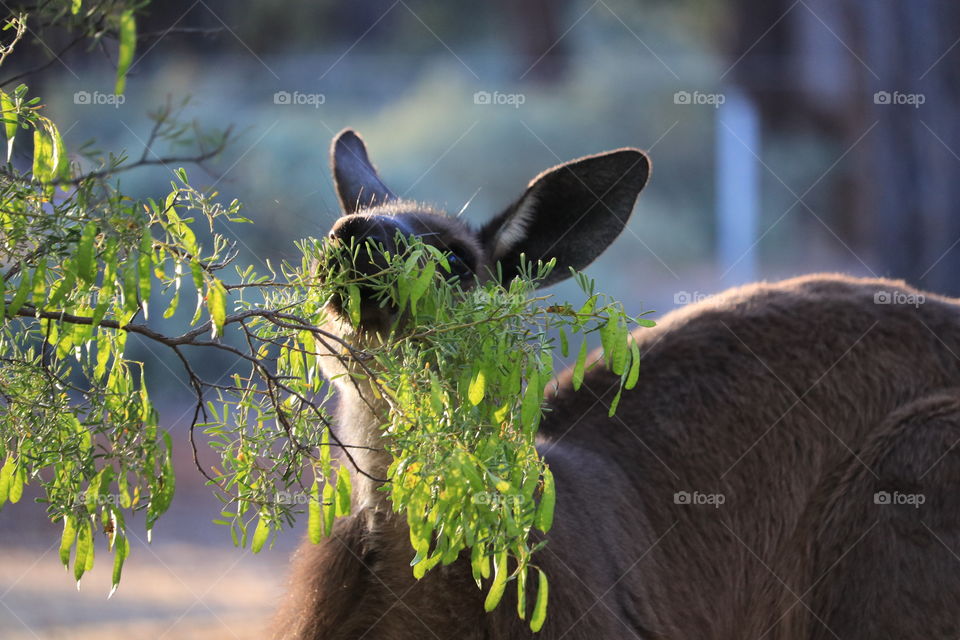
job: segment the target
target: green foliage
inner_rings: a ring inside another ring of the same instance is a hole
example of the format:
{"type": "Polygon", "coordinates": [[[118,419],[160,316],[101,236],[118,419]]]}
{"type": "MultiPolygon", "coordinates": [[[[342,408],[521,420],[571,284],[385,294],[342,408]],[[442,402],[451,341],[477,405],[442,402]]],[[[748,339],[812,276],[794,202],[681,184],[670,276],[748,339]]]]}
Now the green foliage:
{"type": "MultiPolygon", "coordinates": [[[[524,276],[502,285],[495,281],[463,291],[442,252],[416,238],[402,239],[407,249],[388,257],[381,272],[363,277],[350,267],[371,247],[346,248],[314,241],[303,242],[301,264],[284,266],[284,283],[276,282],[262,304],[240,304],[250,312],[266,309],[296,309],[296,313],[251,315],[244,327],[248,341],[262,346],[248,377],[235,380],[235,388],[221,391],[219,406],[210,405],[206,430],[224,457],[215,482],[225,503],[241,505],[221,514],[242,543],[256,505],[259,509],[253,549],[261,549],[268,526],[275,529],[292,520],[297,507],[276,497],[309,494],[309,535],[314,542],[331,533],[334,518],[349,514],[350,474],[373,470],[352,467],[348,442],[338,465],[331,460],[329,423],[310,398],[330,392],[320,372],[323,359],[337,358],[372,410],[382,419],[383,442],[391,460],[382,488],[396,512],[406,515],[413,555],[411,563],[415,578],[468,553],[478,587],[493,573],[484,604],[489,611],[498,605],[510,580],[517,583],[521,617],[525,617],[525,583],[535,552],[546,543],[531,541],[534,528],[545,534],[551,527],[556,496],[552,474],[534,447],[544,395],[554,376],[553,333],[559,330],[567,339],[599,331],[606,359],[621,376],[621,386],[635,382],[639,353],[627,325],[650,322],[625,316],[622,306],[595,292],[594,283],[581,274],[575,276],[589,301],[577,309],[535,295],[536,287],[554,265],[528,265],[524,276]],[[392,312],[395,322],[387,336],[331,333],[330,301],[340,299],[351,324],[360,316],[361,292],[392,312]],[[259,368],[267,358],[276,363],[276,382],[255,388],[259,368]],[[301,474],[311,467],[314,480],[301,474]],[[309,455],[319,442],[318,457],[309,455]]],[[[531,626],[542,626],[546,604],[546,591],[536,601],[531,626]]],[[[247,276],[249,285],[267,284],[251,272],[247,276]]],[[[583,356],[578,369],[588,368],[583,356]]]]}
{"type": "MultiPolygon", "coordinates": [[[[158,427],[157,414],[144,383],[142,365],[124,357],[127,340],[141,312],[145,320],[157,280],[161,290],[180,287],[183,272],[198,272],[198,300],[223,287],[211,266],[220,260],[228,244],[215,234],[208,251],[199,246],[190,227],[196,214],[212,223],[219,217],[236,218],[237,203],[224,207],[187,184],[185,173],[161,202],[132,200],[120,192],[112,179],[116,173],[147,164],[147,149],[140,162],[81,150],[72,163],[57,126],[41,113],[40,101],[22,83],[10,91],[0,90],[7,163],[0,170],[0,447],[0,504],[19,502],[25,484],[36,483],[50,519],[64,524],[59,557],[78,579],[93,566],[95,533],[102,533],[114,555],[113,583],[115,589],[130,548],[124,515],[144,510],[147,534],[173,501],[174,485],[171,438],[158,427]],[[12,161],[16,150],[32,158],[29,171],[21,172],[12,161]]],[[[85,9],[81,3],[46,3],[34,13],[40,30],[53,21],[96,39],[110,32],[101,27],[115,18],[120,26],[121,58],[132,56],[135,27],[132,2],[105,2],[85,9]]],[[[180,142],[185,130],[170,107],[157,111],[151,142],[180,142]]],[[[26,14],[8,17],[3,31],[13,34],[13,41],[0,48],[3,59],[27,30],[26,14]]],[[[197,305],[216,318],[217,305],[197,305]]]]}

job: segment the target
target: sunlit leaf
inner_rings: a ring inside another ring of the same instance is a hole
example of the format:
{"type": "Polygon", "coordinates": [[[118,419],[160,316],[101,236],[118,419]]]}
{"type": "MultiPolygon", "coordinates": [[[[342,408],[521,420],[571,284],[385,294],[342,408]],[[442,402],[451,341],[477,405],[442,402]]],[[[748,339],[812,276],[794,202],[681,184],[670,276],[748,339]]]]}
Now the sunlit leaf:
{"type": "Polygon", "coordinates": [[[539,577],[538,582],[537,596],[530,622],[530,627],[533,632],[539,632],[542,628],[546,618],[549,589],[547,574],[538,568],[539,577]]]}
{"type": "Polygon", "coordinates": [[[468,390],[468,399],[472,405],[477,406],[483,399],[485,391],[486,375],[484,370],[481,367],[477,372],[470,384],[468,390]]]}
{"type": "Polygon", "coordinates": [[[222,336],[224,324],[226,320],[226,299],[227,295],[226,290],[221,282],[215,279],[210,285],[208,289],[208,306],[214,329],[214,336],[222,336]]]}
{"type": "Polygon", "coordinates": [[[130,545],[129,541],[125,535],[117,535],[114,547],[114,561],[111,580],[111,590],[109,593],[108,598],[112,596],[116,591],[119,585],[121,577],[123,565],[130,552],[130,545]]]}
{"type": "Polygon", "coordinates": [[[251,544],[251,551],[254,553],[259,553],[270,534],[270,526],[265,516],[261,514],[258,520],[251,544]]]}
{"type": "Polygon", "coordinates": [[[351,510],[351,500],[352,486],[349,471],[345,466],[339,466],[337,473],[336,495],[335,516],[338,517],[349,515],[351,510]]]}
{"type": "Polygon", "coordinates": [[[496,553],[494,567],[494,577],[484,603],[484,610],[489,612],[496,608],[502,598],[508,578],[507,561],[508,555],[506,550],[496,553]]]}
{"type": "Polygon", "coordinates": [[[587,356],[587,342],[582,342],[578,356],[572,372],[571,383],[574,390],[578,390],[582,384],[584,377],[585,368],[587,356]]]}
{"type": "Polygon", "coordinates": [[[59,558],[64,567],[68,569],[69,567],[71,551],[77,536],[76,517],[73,515],[68,515],[64,517],[64,527],[59,548],[59,558]]]}
{"type": "Polygon", "coordinates": [[[311,487],[308,505],[308,535],[310,540],[315,544],[319,543],[322,539],[323,533],[323,524],[321,506],[319,492],[319,480],[315,480],[311,487]]]}
{"type": "Polygon", "coordinates": [[[136,44],[136,23],[133,10],[128,8],[121,15],[119,21],[119,47],[115,88],[114,93],[119,95],[124,93],[127,73],[133,60],[136,44]]]}
{"type": "Polygon", "coordinates": [[[93,563],[94,552],[93,543],[93,533],[92,524],[89,519],[84,519],[79,522],[75,556],[74,559],[74,576],[79,589],[79,582],[83,575],[93,563]]]}

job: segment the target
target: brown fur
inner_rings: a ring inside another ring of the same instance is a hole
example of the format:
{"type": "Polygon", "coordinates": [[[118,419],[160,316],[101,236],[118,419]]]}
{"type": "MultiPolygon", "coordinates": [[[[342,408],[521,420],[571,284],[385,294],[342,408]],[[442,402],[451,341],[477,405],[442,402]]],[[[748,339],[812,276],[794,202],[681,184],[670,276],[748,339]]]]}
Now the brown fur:
{"type": "MultiPolygon", "coordinates": [[[[541,638],[833,638],[946,638],[960,635],[960,458],[955,447],[960,437],[960,312],[955,302],[930,295],[921,307],[873,304],[876,291],[915,292],[899,282],[814,275],[780,283],[752,285],[668,315],[655,328],[637,331],[644,355],[639,385],[625,396],[614,419],[603,417],[616,380],[603,368],[595,368],[575,394],[562,376],[541,430],[540,449],[557,478],[558,503],[554,528],[538,560],[553,579],[549,613],[541,638]],[[723,492],[727,502],[719,507],[674,504],[675,491],[723,492]],[[882,490],[925,494],[921,507],[874,504],[873,494],[882,490]]],[[[431,573],[415,586],[408,562],[410,552],[404,529],[387,513],[376,514],[382,524],[368,528],[360,514],[338,523],[334,540],[302,548],[282,636],[292,638],[512,638],[528,636],[507,600],[493,615],[482,614],[482,597],[463,562],[431,573]]]]}

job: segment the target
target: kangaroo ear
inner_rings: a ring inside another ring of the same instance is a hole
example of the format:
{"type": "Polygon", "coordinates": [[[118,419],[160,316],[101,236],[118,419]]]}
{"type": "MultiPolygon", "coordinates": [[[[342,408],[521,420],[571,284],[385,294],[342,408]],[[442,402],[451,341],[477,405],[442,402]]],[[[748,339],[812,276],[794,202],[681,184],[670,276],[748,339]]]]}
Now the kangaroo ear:
{"type": "Polygon", "coordinates": [[[530,261],[557,259],[557,266],[542,284],[548,285],[570,277],[569,268],[583,269],[602,253],[620,234],[630,216],[639,193],[646,183],[650,172],[650,161],[641,150],[626,148],[583,158],[549,169],[534,179],[519,200],[481,229],[480,238],[492,262],[501,262],[505,279],[518,274],[521,252],[530,261]]]}
{"type": "Polygon", "coordinates": [[[380,179],[368,157],[364,143],[358,134],[350,129],[344,129],[333,139],[330,152],[331,162],[337,194],[343,211],[348,214],[396,199],[396,197],[380,179]]]}

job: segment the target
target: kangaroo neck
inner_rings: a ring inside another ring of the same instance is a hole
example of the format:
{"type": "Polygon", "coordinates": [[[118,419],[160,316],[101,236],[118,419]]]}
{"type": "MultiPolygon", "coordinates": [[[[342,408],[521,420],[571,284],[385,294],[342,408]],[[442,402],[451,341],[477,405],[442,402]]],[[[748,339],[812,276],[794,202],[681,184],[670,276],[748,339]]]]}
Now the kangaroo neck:
{"type": "Polygon", "coordinates": [[[350,382],[340,385],[336,435],[354,461],[355,467],[346,458],[343,463],[349,465],[353,481],[353,506],[355,511],[360,509],[389,510],[386,493],[379,489],[386,478],[391,458],[385,447],[385,437],[382,427],[388,415],[388,408],[383,400],[375,400],[365,384],[355,386],[350,382]]]}

